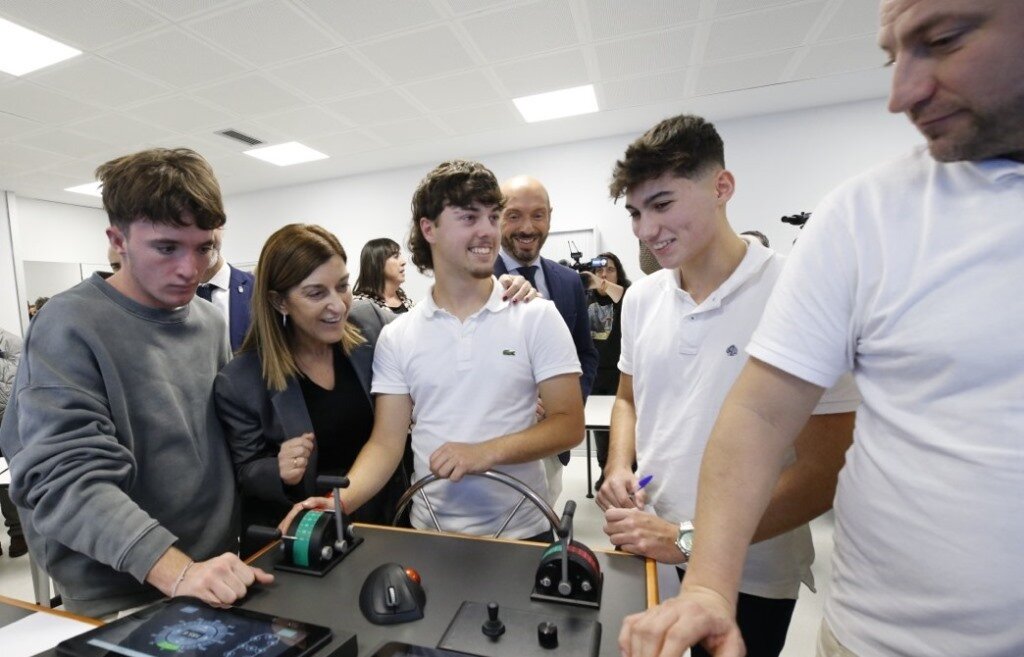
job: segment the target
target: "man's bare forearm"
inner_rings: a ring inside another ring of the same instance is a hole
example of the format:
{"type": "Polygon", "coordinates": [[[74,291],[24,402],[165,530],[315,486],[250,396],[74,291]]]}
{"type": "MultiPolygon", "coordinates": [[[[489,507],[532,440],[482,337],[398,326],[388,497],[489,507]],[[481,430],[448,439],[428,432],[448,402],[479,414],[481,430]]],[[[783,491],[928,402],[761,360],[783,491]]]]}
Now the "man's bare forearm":
{"type": "Polygon", "coordinates": [[[735,605],[738,587],[748,546],[774,491],[787,449],[800,431],[821,394],[822,389],[751,358],[727,397],[711,435],[702,463],[699,482],[694,553],[687,570],[686,587],[699,587],[714,590],[735,605]]]}
{"type": "Polygon", "coordinates": [[[633,397],[632,382],[632,376],[620,374],[619,388],[613,405],[610,424],[609,450],[606,469],[610,471],[621,468],[631,469],[636,457],[635,438],[635,431],[637,416],[633,397]]]}

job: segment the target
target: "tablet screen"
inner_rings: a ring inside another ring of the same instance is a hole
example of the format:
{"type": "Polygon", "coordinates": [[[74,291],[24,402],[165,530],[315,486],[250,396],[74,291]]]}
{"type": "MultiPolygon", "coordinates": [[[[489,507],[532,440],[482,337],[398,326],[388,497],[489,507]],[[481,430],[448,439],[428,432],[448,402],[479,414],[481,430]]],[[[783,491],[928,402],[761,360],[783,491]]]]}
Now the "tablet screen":
{"type": "Polygon", "coordinates": [[[327,628],[242,609],[215,609],[198,601],[178,599],[149,608],[60,644],[61,652],[88,657],[114,656],[131,657],[302,657],[329,640],[332,632],[327,628]]]}

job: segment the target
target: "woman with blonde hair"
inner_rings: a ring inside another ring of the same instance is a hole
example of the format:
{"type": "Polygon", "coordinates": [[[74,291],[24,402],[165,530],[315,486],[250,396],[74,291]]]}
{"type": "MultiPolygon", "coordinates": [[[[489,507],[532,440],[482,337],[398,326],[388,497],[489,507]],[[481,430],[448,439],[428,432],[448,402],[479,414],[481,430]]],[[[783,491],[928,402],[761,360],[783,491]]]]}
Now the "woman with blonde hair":
{"type": "MultiPolygon", "coordinates": [[[[325,492],[314,487],[318,474],[344,475],[369,437],[373,423],[373,399],[370,392],[374,346],[382,328],[395,316],[366,300],[353,302],[345,251],[335,236],[318,225],[290,224],[274,232],[263,247],[257,268],[252,303],[252,323],[237,357],[220,370],[215,383],[215,407],[226,432],[243,500],[243,527],[253,524],[276,525],[294,501],[325,492]]],[[[400,466],[389,484],[354,516],[358,521],[386,524],[393,519],[394,503],[408,484],[408,477],[400,466]]]]}

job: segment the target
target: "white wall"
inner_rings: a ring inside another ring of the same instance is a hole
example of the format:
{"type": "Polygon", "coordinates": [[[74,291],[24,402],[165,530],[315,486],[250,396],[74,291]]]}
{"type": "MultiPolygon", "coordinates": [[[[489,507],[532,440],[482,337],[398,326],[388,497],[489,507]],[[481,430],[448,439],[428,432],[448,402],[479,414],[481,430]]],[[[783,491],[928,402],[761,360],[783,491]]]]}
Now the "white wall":
{"type": "MultiPolygon", "coordinates": [[[[876,163],[903,153],[923,140],[904,118],[886,113],[884,100],[877,100],[721,122],[717,126],[725,141],[727,166],[737,175],[738,188],[728,212],[736,230],[758,229],[767,234],[777,249],[787,252],[797,230],[778,221],[781,216],[812,210],[823,194],[850,176],[876,163]]],[[[436,163],[230,197],[226,201],[229,218],[224,250],[229,261],[256,261],[262,243],[277,228],[292,221],[319,223],[336,233],[349,252],[350,270],[357,271],[359,250],[367,240],[386,235],[404,244],[410,227],[409,204],[416,183],[436,163]]],[[[520,173],[534,174],[548,186],[554,209],[552,224],[555,230],[597,227],[601,249],[618,252],[632,278],[639,278],[638,248],[625,211],[608,200],[607,185],[613,163],[639,133],[502,154],[454,153],[450,156],[480,159],[501,179],[520,173]]],[[[423,297],[430,282],[408,266],[406,289],[415,300],[423,297]]]]}
{"type": "Polygon", "coordinates": [[[21,305],[17,297],[16,270],[16,264],[13,253],[12,228],[9,212],[8,202],[15,202],[13,194],[0,189],[0,327],[18,335],[22,335],[22,328],[21,305]]]}
{"type": "Polygon", "coordinates": [[[105,230],[109,224],[106,213],[100,209],[19,197],[17,201],[17,218],[20,235],[20,250],[19,257],[23,260],[74,263],[84,262],[93,263],[107,262],[107,240],[105,230]]]}

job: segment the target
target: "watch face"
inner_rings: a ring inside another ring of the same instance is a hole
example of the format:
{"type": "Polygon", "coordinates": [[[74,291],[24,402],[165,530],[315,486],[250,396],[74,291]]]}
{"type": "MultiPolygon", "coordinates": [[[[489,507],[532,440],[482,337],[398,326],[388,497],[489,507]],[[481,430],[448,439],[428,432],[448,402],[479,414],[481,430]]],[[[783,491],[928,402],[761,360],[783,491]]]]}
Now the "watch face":
{"type": "Polygon", "coordinates": [[[684,552],[684,553],[689,554],[692,550],[694,533],[691,529],[690,531],[684,532],[680,537],[679,541],[684,552]]]}

